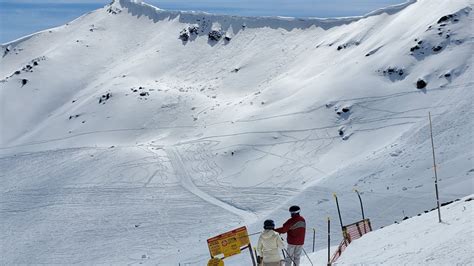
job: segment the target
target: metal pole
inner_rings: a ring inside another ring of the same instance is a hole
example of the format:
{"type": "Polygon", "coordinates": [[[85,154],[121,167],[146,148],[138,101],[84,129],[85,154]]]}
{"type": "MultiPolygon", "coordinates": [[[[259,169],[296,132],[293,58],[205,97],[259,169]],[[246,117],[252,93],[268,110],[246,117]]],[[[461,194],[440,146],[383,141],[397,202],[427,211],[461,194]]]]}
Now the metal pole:
{"type": "Polygon", "coordinates": [[[296,264],[293,258],[289,253],[287,249],[286,251],[285,247],[283,250],[285,254],[286,252],[286,258],[289,258],[294,265],[296,265],[296,264]]]}
{"type": "Polygon", "coordinates": [[[432,126],[431,115],[429,111],[430,130],[431,141],[432,147],[433,163],[434,167],[435,181],[435,186],[437,203],[439,222],[440,223],[442,222],[441,218],[440,207],[439,197],[438,186],[437,169],[435,157],[434,144],[433,137],[432,126]]]}
{"type": "Polygon", "coordinates": [[[302,248],[302,249],[308,260],[312,266],[314,265],[311,260],[304,248],[302,248]]]}
{"type": "Polygon", "coordinates": [[[356,189],[353,190],[357,193],[360,203],[362,215],[363,220],[365,220],[364,210],[362,201],[359,191],[356,189]]]}
{"type": "Polygon", "coordinates": [[[356,189],[353,190],[357,193],[360,203],[362,215],[364,227],[364,233],[367,233],[366,225],[365,221],[365,217],[363,205],[361,197],[359,191],[356,189]]]}
{"type": "Polygon", "coordinates": [[[329,266],[331,265],[330,260],[330,217],[327,217],[327,221],[328,233],[328,255],[327,253],[328,257],[327,264],[329,266]]]}
{"type": "Polygon", "coordinates": [[[335,197],[338,212],[339,220],[340,220],[341,230],[343,230],[343,226],[341,214],[339,205],[338,200],[336,193],[333,193],[334,199],[335,197]]]}
{"type": "Polygon", "coordinates": [[[251,243],[249,243],[248,247],[250,254],[253,266],[257,266],[256,261],[253,254],[252,249],[251,243]]]}
{"type": "Polygon", "coordinates": [[[257,264],[258,262],[258,255],[257,250],[258,249],[254,248],[254,254],[256,259],[257,257],[257,264]]]}
{"type": "Polygon", "coordinates": [[[315,251],[315,228],[313,228],[313,234],[312,249],[313,254],[315,251]]]}

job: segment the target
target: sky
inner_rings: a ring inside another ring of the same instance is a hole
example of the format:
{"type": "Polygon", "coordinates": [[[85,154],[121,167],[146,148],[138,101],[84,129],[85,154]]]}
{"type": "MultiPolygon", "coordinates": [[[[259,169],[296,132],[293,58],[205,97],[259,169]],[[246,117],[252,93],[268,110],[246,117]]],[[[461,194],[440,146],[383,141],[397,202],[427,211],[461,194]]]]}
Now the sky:
{"type": "MultiPolygon", "coordinates": [[[[154,5],[163,9],[176,10],[193,10],[214,13],[247,16],[279,16],[302,17],[334,17],[363,15],[371,11],[390,5],[402,3],[407,0],[257,0],[145,0],[144,2],[154,5]]],[[[102,7],[112,0],[0,0],[0,43],[5,43],[38,31],[62,25],[88,12],[102,7]]]]}

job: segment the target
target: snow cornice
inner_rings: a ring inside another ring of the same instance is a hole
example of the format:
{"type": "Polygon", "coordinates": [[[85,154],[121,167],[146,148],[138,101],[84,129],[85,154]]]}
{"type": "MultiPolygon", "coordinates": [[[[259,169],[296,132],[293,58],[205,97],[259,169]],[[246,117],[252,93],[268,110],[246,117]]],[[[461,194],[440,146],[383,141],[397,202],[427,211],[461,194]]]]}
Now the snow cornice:
{"type": "Polygon", "coordinates": [[[248,28],[262,28],[266,27],[273,28],[282,28],[287,30],[308,28],[314,26],[326,29],[350,23],[362,19],[386,13],[390,15],[398,12],[417,1],[418,0],[409,0],[404,3],[390,6],[376,10],[362,16],[347,17],[327,18],[305,17],[300,18],[275,16],[271,17],[255,17],[215,14],[199,11],[182,11],[164,10],[146,3],[140,0],[115,0],[110,4],[120,8],[126,8],[131,15],[139,17],[143,16],[147,17],[155,22],[163,20],[174,19],[179,17],[179,21],[183,23],[196,23],[197,20],[204,18],[212,22],[218,22],[223,28],[232,25],[234,29],[238,26],[244,25],[248,28]]]}

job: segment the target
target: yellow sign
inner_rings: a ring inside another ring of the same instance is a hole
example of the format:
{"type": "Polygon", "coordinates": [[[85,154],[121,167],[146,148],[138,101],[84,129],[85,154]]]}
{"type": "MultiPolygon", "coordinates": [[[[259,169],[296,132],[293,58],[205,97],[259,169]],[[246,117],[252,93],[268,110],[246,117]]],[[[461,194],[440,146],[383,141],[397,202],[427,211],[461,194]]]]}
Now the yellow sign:
{"type": "Polygon", "coordinates": [[[207,240],[210,253],[211,257],[222,256],[222,258],[229,257],[241,253],[241,247],[245,247],[249,245],[250,241],[248,235],[247,228],[244,226],[217,236],[207,240]]]}
{"type": "Polygon", "coordinates": [[[224,266],[224,261],[220,259],[216,258],[213,258],[209,260],[207,266],[224,266]]]}

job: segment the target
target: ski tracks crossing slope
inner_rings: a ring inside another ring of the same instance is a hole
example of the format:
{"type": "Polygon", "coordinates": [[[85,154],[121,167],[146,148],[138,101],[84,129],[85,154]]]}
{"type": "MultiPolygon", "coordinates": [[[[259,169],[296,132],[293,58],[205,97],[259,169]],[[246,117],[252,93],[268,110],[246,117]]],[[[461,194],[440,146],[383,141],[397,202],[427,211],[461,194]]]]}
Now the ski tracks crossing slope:
{"type": "Polygon", "coordinates": [[[243,210],[231,205],[216,198],[208,194],[197,187],[194,183],[179,152],[176,147],[163,147],[170,161],[176,175],[182,186],[187,190],[207,202],[222,208],[223,209],[237,215],[243,219],[245,223],[249,223],[254,221],[258,218],[254,213],[243,210]]]}

